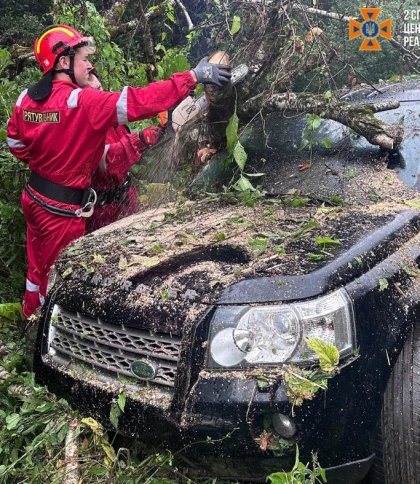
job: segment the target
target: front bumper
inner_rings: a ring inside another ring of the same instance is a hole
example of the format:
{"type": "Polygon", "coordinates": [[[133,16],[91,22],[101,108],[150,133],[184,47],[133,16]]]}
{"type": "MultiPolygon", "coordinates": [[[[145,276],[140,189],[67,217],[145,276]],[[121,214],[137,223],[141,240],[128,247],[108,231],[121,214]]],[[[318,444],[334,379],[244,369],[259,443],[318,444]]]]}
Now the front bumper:
{"type": "MultiPolygon", "coordinates": [[[[311,462],[311,449],[318,448],[318,458],[322,467],[328,470],[328,482],[350,484],[363,478],[369,470],[372,459],[368,445],[371,426],[362,416],[358,428],[350,422],[346,426],[345,417],[336,411],[336,395],[346,385],[349,396],[348,381],[358,362],[356,361],[343,370],[326,394],[321,394],[294,411],[293,419],[297,427],[296,435],[289,439],[280,439],[272,449],[262,450],[261,436],[268,424],[269,416],[278,411],[290,415],[291,410],[284,387],[280,385],[267,391],[259,391],[256,379],[234,379],[228,380],[224,377],[200,377],[193,389],[182,412],[177,414],[166,404],[159,405],[145,394],[141,395],[128,392],[124,413],[119,418],[119,432],[125,435],[139,438],[153,445],[167,445],[182,456],[186,454],[190,475],[195,477],[214,475],[224,478],[254,480],[262,483],[270,473],[292,469],[295,459],[295,451],[298,444],[302,463],[311,462]],[[350,482],[349,475],[355,478],[350,482]]],[[[89,381],[42,363],[36,367],[37,374],[55,393],[63,396],[82,413],[96,418],[110,430],[114,430],[109,421],[111,405],[123,388],[110,388],[90,376],[89,381]]],[[[163,396],[161,402],[168,402],[163,396]]]]}

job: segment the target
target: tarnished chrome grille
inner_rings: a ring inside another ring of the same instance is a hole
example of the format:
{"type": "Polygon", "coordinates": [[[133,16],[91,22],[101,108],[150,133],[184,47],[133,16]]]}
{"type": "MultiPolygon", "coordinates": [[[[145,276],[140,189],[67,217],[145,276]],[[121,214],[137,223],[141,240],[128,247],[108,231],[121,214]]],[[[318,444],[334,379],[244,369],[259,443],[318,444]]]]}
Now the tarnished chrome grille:
{"type": "Polygon", "coordinates": [[[49,338],[49,359],[59,364],[75,364],[80,363],[101,369],[117,377],[121,375],[134,377],[130,369],[132,363],[139,360],[148,361],[157,366],[156,376],[150,382],[156,384],[174,386],[177,364],[181,342],[179,337],[157,334],[114,325],[76,313],[71,312],[55,305],[52,316],[49,338]]]}

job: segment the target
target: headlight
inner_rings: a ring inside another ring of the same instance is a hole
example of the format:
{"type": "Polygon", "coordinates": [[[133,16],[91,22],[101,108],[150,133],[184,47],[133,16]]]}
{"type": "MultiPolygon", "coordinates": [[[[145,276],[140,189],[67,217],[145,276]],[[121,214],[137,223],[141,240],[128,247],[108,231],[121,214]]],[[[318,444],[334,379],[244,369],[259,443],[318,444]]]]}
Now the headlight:
{"type": "Polygon", "coordinates": [[[311,362],[316,360],[315,353],[306,346],[305,339],[309,337],[319,338],[336,346],[341,356],[347,355],[355,349],[354,336],[354,319],[351,301],[345,290],[341,289],[326,296],[312,300],[294,304],[255,306],[225,306],[217,309],[210,325],[210,340],[207,364],[209,368],[243,368],[256,365],[311,362]]]}

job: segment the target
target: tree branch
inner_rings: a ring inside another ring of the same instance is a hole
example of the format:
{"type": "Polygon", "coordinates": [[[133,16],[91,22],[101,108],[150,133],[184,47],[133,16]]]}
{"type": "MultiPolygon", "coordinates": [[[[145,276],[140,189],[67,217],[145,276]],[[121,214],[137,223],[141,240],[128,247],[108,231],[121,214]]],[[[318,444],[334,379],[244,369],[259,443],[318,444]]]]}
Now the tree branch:
{"type": "Polygon", "coordinates": [[[395,151],[403,140],[404,128],[400,125],[394,124],[388,125],[375,117],[373,113],[398,108],[399,101],[390,101],[385,103],[371,104],[351,104],[347,102],[334,100],[326,100],[324,96],[306,94],[284,93],[277,93],[267,97],[261,94],[245,102],[241,108],[240,115],[248,119],[258,113],[267,114],[274,111],[288,111],[296,113],[314,113],[328,119],[332,119],[350,128],[360,135],[366,138],[371,144],[379,146],[389,151],[395,151]]]}
{"type": "Polygon", "coordinates": [[[141,0],[138,0],[137,4],[139,11],[139,22],[138,27],[140,28],[143,40],[145,54],[146,60],[146,74],[148,82],[152,82],[157,73],[156,66],[156,61],[153,38],[152,35],[149,22],[144,11],[143,6],[141,0]]]}
{"type": "Polygon", "coordinates": [[[70,422],[68,432],[65,441],[65,474],[63,480],[63,484],[78,484],[80,479],[80,472],[78,462],[79,447],[77,439],[77,429],[79,426],[79,422],[75,419],[70,422]]]}
{"type": "Polygon", "coordinates": [[[310,14],[314,14],[319,15],[337,20],[344,21],[348,21],[355,18],[339,14],[334,12],[330,12],[311,7],[307,7],[299,3],[297,4],[293,4],[292,8],[297,11],[302,11],[310,14]]]}
{"type": "Polygon", "coordinates": [[[175,0],[175,2],[181,10],[182,11],[187,22],[189,32],[190,31],[194,28],[194,26],[187,10],[181,1],[182,0],[175,0]]]}
{"type": "MultiPolygon", "coordinates": [[[[130,21],[123,24],[116,25],[108,27],[113,36],[114,35],[138,28],[141,19],[134,19],[130,21]]],[[[191,18],[186,8],[181,0],[168,0],[169,4],[173,5],[177,5],[182,11],[187,23],[189,32],[194,29],[194,27],[191,18]]],[[[152,10],[148,10],[147,12],[144,12],[144,18],[147,21],[158,16],[162,14],[166,11],[166,2],[162,3],[152,10]]]]}

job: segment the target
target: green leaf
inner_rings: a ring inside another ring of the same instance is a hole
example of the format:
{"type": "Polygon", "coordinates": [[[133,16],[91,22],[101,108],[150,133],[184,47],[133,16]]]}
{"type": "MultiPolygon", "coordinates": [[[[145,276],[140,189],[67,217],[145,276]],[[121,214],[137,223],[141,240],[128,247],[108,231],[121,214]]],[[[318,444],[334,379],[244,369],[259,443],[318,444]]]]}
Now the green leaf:
{"type": "Polygon", "coordinates": [[[413,278],[420,277],[420,269],[414,266],[407,266],[403,268],[405,272],[408,276],[413,278]]]}
{"type": "Polygon", "coordinates": [[[139,263],[144,267],[150,268],[155,266],[159,264],[161,260],[158,256],[152,257],[141,257],[133,256],[130,260],[129,265],[128,263],[129,266],[138,264],[139,263]]]}
{"type": "Polygon", "coordinates": [[[70,275],[72,274],[73,270],[74,269],[70,266],[71,267],[67,267],[65,271],[62,274],[62,278],[66,278],[70,275]]]}
{"type": "Polygon", "coordinates": [[[320,127],[321,119],[318,115],[314,114],[307,114],[306,117],[306,121],[307,125],[310,129],[315,130],[320,127]]]}
{"type": "Polygon", "coordinates": [[[236,144],[239,138],[238,137],[238,130],[239,120],[235,110],[229,121],[228,125],[226,129],[227,145],[228,154],[233,155],[233,151],[236,144]]]}
{"type": "Polygon", "coordinates": [[[122,239],[117,242],[121,245],[124,246],[126,246],[132,244],[136,244],[136,240],[134,239],[122,239]]]}
{"type": "Polygon", "coordinates": [[[332,141],[328,138],[324,138],[322,141],[322,143],[324,147],[329,149],[332,148],[332,141]]]}
{"type": "Polygon", "coordinates": [[[91,417],[86,417],[81,420],[81,423],[87,425],[91,429],[94,434],[100,435],[103,433],[101,424],[91,417]]]}
{"type": "Polygon", "coordinates": [[[12,430],[17,428],[19,424],[21,418],[19,414],[14,413],[12,414],[7,416],[6,419],[6,426],[7,430],[12,430]]]}
{"type": "Polygon", "coordinates": [[[244,223],[244,219],[242,215],[232,215],[226,220],[228,224],[239,224],[244,223]]]}
{"type": "Polygon", "coordinates": [[[105,264],[106,262],[105,258],[100,254],[95,254],[97,253],[93,254],[93,263],[101,264],[105,264]]]}
{"type": "Polygon", "coordinates": [[[118,406],[122,413],[123,412],[124,412],[126,401],[126,394],[123,392],[121,392],[118,397],[117,402],[118,406]]]}
{"type": "Polygon", "coordinates": [[[78,255],[81,253],[82,253],[82,245],[81,241],[78,241],[73,244],[66,250],[66,254],[71,256],[78,255]]]}
{"type": "Polygon", "coordinates": [[[233,151],[233,156],[241,171],[244,169],[246,161],[247,161],[247,154],[240,141],[237,141],[233,151]]]}
{"type": "Polygon", "coordinates": [[[404,203],[409,206],[413,208],[420,208],[420,199],[413,199],[411,200],[405,200],[404,203]]]}
{"type": "Polygon", "coordinates": [[[101,445],[106,455],[111,462],[115,462],[116,460],[116,456],[115,452],[113,448],[108,441],[104,440],[102,440],[101,443],[101,445]]]}
{"type": "Polygon", "coordinates": [[[46,413],[50,411],[54,408],[54,404],[49,402],[45,402],[40,405],[36,407],[35,411],[39,413],[46,413]]]}
{"type": "Polygon", "coordinates": [[[167,15],[168,21],[169,19],[172,23],[176,23],[175,17],[173,11],[169,10],[167,11],[167,15]]]}
{"type": "Polygon", "coordinates": [[[241,191],[245,191],[249,190],[251,191],[255,191],[255,189],[251,183],[247,178],[242,175],[241,176],[238,180],[234,185],[235,188],[241,191]]]}
{"type": "Polygon", "coordinates": [[[381,292],[388,288],[389,286],[388,280],[385,278],[380,278],[379,281],[379,291],[381,292]]]}
{"type": "Polygon", "coordinates": [[[231,35],[234,35],[240,30],[241,26],[241,19],[239,16],[235,15],[233,19],[232,24],[230,30],[231,35]]]}
{"type": "Polygon", "coordinates": [[[297,198],[292,198],[284,199],[283,201],[284,205],[289,207],[298,208],[306,205],[310,200],[310,198],[306,197],[295,197],[297,198]]]}
{"type": "Polygon", "coordinates": [[[340,197],[336,195],[332,195],[330,198],[330,201],[335,204],[340,205],[342,205],[344,202],[344,200],[340,197]]]}
{"type": "Polygon", "coordinates": [[[80,264],[86,271],[86,272],[90,274],[95,272],[95,268],[91,266],[88,265],[86,261],[81,261],[80,264]]]}
{"type": "Polygon", "coordinates": [[[277,472],[272,474],[267,477],[270,483],[275,484],[289,484],[293,483],[293,478],[292,473],[281,472],[277,472]]]}
{"type": "Polygon", "coordinates": [[[257,385],[259,389],[265,389],[269,387],[270,383],[268,379],[263,375],[259,375],[256,377],[257,383],[257,385]]]}
{"type": "Polygon", "coordinates": [[[326,373],[330,374],[334,373],[337,367],[339,360],[339,352],[337,347],[318,338],[306,338],[307,346],[315,352],[319,359],[321,369],[326,373]]]}
{"type": "Polygon", "coordinates": [[[214,240],[217,242],[224,241],[226,238],[226,234],[223,232],[218,232],[214,234],[213,239],[214,240]]]}
{"type": "Polygon", "coordinates": [[[87,471],[89,475],[96,476],[106,476],[108,473],[108,469],[104,466],[105,467],[94,466],[90,466],[88,470],[87,471]]]}
{"type": "Polygon", "coordinates": [[[320,246],[325,247],[335,247],[341,245],[341,243],[340,241],[336,239],[332,239],[331,237],[327,236],[325,237],[316,237],[315,239],[315,243],[320,246]]]}
{"type": "Polygon", "coordinates": [[[284,255],[286,252],[286,251],[283,245],[277,245],[273,247],[273,249],[276,253],[280,255],[284,255]]]}
{"type": "Polygon", "coordinates": [[[309,221],[304,224],[304,226],[296,231],[289,234],[291,238],[297,238],[318,227],[318,222],[314,219],[310,219],[309,221]]]}
{"type": "Polygon", "coordinates": [[[324,254],[312,253],[307,253],[307,259],[313,262],[317,262],[321,261],[325,259],[325,255],[324,254]]]}
{"type": "Polygon", "coordinates": [[[260,255],[267,250],[269,242],[267,238],[256,238],[254,239],[250,239],[248,246],[252,248],[251,249],[255,251],[257,256],[260,255]]]}
{"type": "Polygon", "coordinates": [[[115,428],[116,429],[118,429],[118,424],[119,418],[122,412],[121,411],[118,405],[114,400],[111,405],[110,413],[109,415],[109,419],[111,423],[115,428]]]}

